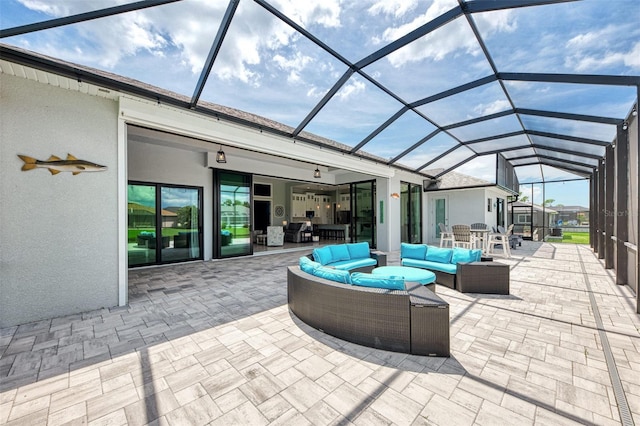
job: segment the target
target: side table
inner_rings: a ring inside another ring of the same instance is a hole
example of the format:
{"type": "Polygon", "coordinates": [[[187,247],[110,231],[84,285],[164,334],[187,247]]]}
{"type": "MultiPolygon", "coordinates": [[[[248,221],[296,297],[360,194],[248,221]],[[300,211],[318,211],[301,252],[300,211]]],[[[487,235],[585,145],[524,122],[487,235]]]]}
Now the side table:
{"type": "Polygon", "coordinates": [[[472,263],[458,264],[456,278],[456,287],[462,293],[501,294],[509,294],[510,270],[510,265],[495,262],[470,262],[472,263]]]}

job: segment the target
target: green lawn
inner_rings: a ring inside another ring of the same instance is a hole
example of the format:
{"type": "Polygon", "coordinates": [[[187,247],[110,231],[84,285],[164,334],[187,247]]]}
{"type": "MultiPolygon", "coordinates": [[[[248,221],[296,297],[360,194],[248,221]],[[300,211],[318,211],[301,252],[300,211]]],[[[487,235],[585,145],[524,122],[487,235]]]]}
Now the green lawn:
{"type": "Polygon", "coordinates": [[[589,233],[585,232],[563,232],[563,236],[562,243],[583,244],[590,244],[589,233]]]}
{"type": "MultiPolygon", "coordinates": [[[[155,232],[155,228],[128,228],[128,242],[131,243],[136,242],[136,238],[139,233],[143,231],[150,232],[155,232]]],[[[240,227],[228,230],[232,232],[234,238],[245,238],[250,235],[249,228],[240,227]]],[[[187,231],[182,228],[163,228],[162,230],[163,236],[168,236],[172,237],[176,235],[180,232],[187,231]]]]}

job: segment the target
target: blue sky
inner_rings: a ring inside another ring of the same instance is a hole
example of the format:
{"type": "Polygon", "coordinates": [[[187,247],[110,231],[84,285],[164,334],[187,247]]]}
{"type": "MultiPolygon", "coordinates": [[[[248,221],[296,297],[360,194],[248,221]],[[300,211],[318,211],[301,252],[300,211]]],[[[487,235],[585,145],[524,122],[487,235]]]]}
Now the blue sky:
{"type": "MultiPolygon", "coordinates": [[[[5,39],[1,42],[130,77],[191,96],[228,2],[215,0],[186,0],[164,6],[5,39]]],[[[473,18],[499,71],[631,75],[640,75],[640,10],[636,0],[586,0],[575,2],[473,14],[473,18]]],[[[241,1],[201,99],[265,116],[296,128],[328,90],[348,67],[250,0],[241,1]]],[[[327,0],[319,1],[275,0],[270,3],[352,63],[358,61],[457,5],[456,0],[327,0]]],[[[490,75],[492,71],[465,18],[461,17],[366,67],[363,71],[410,103],[448,89],[490,75]]],[[[353,147],[403,106],[361,76],[354,74],[305,129],[353,147]]],[[[636,96],[635,88],[626,88],[550,83],[505,82],[508,94],[519,107],[625,118],[636,96]]],[[[428,116],[440,126],[511,108],[507,96],[497,82],[419,107],[418,112],[428,116]]],[[[1,0],[2,29],[124,3],[116,0],[1,0]]],[[[366,145],[365,150],[384,158],[393,158],[436,128],[410,111],[366,145]]],[[[564,120],[523,116],[525,127],[611,141],[615,133],[613,126],[592,125],[564,120]]],[[[513,115],[485,123],[453,129],[451,135],[466,140],[522,129],[513,115]]],[[[442,133],[399,161],[412,168],[421,166],[457,142],[448,135],[442,133]]],[[[481,157],[462,166],[458,171],[491,180],[493,158],[481,157]]],[[[521,182],[541,180],[540,167],[517,168],[521,182]]],[[[463,147],[433,167],[450,167],[470,154],[463,147]]],[[[545,178],[559,179],[576,177],[556,169],[544,168],[545,178]]],[[[513,147],[523,142],[514,137],[513,147]]]]}

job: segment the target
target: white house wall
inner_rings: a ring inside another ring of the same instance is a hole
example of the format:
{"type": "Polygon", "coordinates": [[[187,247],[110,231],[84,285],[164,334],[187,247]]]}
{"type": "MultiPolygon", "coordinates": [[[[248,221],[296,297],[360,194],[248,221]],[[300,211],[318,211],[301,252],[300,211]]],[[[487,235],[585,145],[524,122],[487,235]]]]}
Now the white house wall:
{"type": "Polygon", "coordinates": [[[427,206],[425,210],[426,218],[425,225],[426,240],[431,244],[437,243],[434,230],[437,225],[434,221],[435,215],[435,199],[443,198],[447,197],[448,226],[459,224],[486,223],[487,218],[486,213],[487,196],[485,188],[478,188],[474,189],[464,189],[445,191],[435,191],[427,193],[427,206]]]}
{"type": "Polygon", "coordinates": [[[1,245],[0,250],[0,328],[103,307],[115,306],[118,302],[118,223],[117,206],[118,182],[117,103],[112,100],[63,89],[6,74],[0,74],[0,140],[0,198],[2,204],[0,224],[1,245]],[[107,171],[74,175],[67,172],[52,175],[45,169],[21,171],[23,162],[16,156],[21,153],[43,161],[54,155],[63,158],[69,153],[78,158],[107,166],[107,171]]]}

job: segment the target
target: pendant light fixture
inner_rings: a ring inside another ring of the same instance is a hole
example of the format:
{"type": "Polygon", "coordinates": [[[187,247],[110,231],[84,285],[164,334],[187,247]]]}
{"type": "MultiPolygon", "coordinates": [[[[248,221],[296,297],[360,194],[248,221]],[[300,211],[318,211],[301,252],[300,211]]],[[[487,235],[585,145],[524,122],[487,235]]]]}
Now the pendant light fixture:
{"type": "Polygon", "coordinates": [[[226,156],[220,145],[220,148],[216,155],[216,162],[219,163],[226,163],[226,156]]]}
{"type": "Polygon", "coordinates": [[[321,178],[321,173],[317,165],[316,168],[314,172],[314,178],[319,178],[317,179],[321,178]]]}

